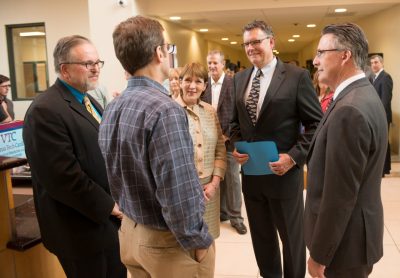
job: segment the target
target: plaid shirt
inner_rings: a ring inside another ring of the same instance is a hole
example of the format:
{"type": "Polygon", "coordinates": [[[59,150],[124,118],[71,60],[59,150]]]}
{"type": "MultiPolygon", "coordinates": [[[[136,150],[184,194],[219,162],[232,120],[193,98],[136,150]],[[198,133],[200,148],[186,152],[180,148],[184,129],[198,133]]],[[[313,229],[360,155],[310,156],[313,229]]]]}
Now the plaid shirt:
{"type": "Polygon", "coordinates": [[[192,141],[188,129],[187,117],[184,110],[174,101],[168,97],[168,93],[160,84],[146,77],[131,77],[128,82],[128,86],[123,94],[110,103],[104,113],[99,132],[99,144],[106,163],[108,177],[112,195],[124,213],[136,222],[159,230],[170,230],[184,249],[206,248],[212,243],[212,239],[208,232],[208,226],[203,222],[204,206],[204,197],[194,164],[192,141]]]}

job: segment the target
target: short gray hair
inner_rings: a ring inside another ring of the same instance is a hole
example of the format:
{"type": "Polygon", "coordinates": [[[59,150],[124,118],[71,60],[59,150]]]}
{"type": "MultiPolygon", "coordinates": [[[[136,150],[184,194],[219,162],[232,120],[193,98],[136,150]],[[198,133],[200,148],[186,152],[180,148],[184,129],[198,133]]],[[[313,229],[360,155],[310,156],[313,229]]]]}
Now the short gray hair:
{"type": "Polygon", "coordinates": [[[327,25],[322,31],[322,35],[329,34],[334,35],[336,39],[335,43],[335,47],[339,49],[348,50],[352,53],[353,60],[356,67],[362,70],[364,69],[367,63],[368,59],[368,42],[364,33],[362,29],[357,25],[353,23],[347,23],[343,24],[335,24],[327,25]]]}
{"type": "Polygon", "coordinates": [[[377,54],[372,55],[369,59],[370,60],[377,58],[378,58],[378,59],[383,65],[383,61],[384,61],[382,56],[377,54]]]}
{"type": "Polygon", "coordinates": [[[225,62],[224,57],[224,53],[222,51],[218,50],[212,50],[208,52],[207,57],[211,55],[220,55],[221,61],[224,65],[225,62]]]}
{"type": "Polygon", "coordinates": [[[274,33],[273,32],[272,27],[265,22],[261,20],[254,20],[243,27],[243,33],[247,31],[250,31],[254,29],[259,29],[263,31],[266,35],[270,37],[274,37],[274,33]]]}
{"type": "Polygon", "coordinates": [[[90,40],[88,38],[78,35],[74,35],[70,36],[64,37],[58,41],[53,53],[54,63],[54,65],[56,73],[60,73],[60,64],[67,62],[69,62],[71,49],[77,46],[78,45],[85,44],[87,43],[92,44],[90,40]]]}

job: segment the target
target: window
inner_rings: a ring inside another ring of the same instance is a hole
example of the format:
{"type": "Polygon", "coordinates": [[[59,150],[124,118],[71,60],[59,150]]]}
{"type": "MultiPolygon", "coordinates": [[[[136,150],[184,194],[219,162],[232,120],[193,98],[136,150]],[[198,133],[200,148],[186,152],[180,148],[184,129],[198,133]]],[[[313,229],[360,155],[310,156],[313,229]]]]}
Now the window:
{"type": "Polygon", "coordinates": [[[10,77],[12,88],[12,100],[23,100],[32,99],[38,94],[47,89],[49,85],[46,43],[45,23],[32,23],[30,24],[6,25],[6,29],[8,48],[8,52],[10,71],[10,77]]]}

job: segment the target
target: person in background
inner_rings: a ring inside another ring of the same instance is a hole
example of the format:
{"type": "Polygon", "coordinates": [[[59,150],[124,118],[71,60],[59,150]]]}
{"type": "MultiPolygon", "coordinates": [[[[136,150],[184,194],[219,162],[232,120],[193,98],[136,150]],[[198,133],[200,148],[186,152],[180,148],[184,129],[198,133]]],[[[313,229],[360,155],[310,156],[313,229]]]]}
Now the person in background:
{"type": "Polygon", "coordinates": [[[15,118],[13,107],[13,104],[11,100],[7,98],[8,93],[11,86],[9,78],[5,76],[0,74],[0,123],[5,123],[13,121],[15,118]]]}
{"type": "Polygon", "coordinates": [[[323,113],[325,113],[329,107],[332,102],[334,92],[327,85],[323,83],[318,80],[318,78],[319,74],[317,70],[314,74],[313,82],[315,90],[317,94],[321,107],[323,113]]]}
{"type": "Polygon", "coordinates": [[[169,71],[169,77],[168,75],[169,85],[169,91],[172,98],[172,99],[176,99],[179,95],[180,93],[180,89],[179,78],[181,69],[179,68],[171,68],[169,71]]]}
{"type": "MultiPolygon", "coordinates": [[[[393,85],[393,81],[390,75],[384,70],[383,65],[383,60],[382,56],[378,55],[374,55],[370,57],[370,61],[372,74],[370,77],[370,80],[374,87],[385,109],[387,121],[388,131],[389,132],[390,125],[392,122],[392,112],[391,105],[393,85]]],[[[388,142],[386,157],[382,177],[386,174],[390,174],[391,168],[391,150],[390,145],[388,142]]]]}
{"type": "Polygon", "coordinates": [[[220,220],[225,221],[230,220],[231,226],[240,234],[247,234],[247,228],[244,224],[243,218],[241,213],[242,205],[241,183],[239,173],[239,165],[233,157],[232,152],[234,148],[229,139],[230,133],[230,122],[233,114],[234,102],[233,80],[223,72],[225,62],[223,52],[218,50],[211,50],[207,56],[207,60],[208,70],[210,77],[205,91],[201,98],[204,102],[211,104],[217,112],[218,117],[225,141],[225,145],[227,150],[227,168],[225,178],[221,183],[220,197],[220,220]]]}
{"type": "Polygon", "coordinates": [[[161,278],[190,277],[199,277],[210,278],[214,276],[215,258],[213,239],[203,218],[205,208],[203,192],[195,166],[193,145],[189,131],[187,115],[184,110],[170,97],[168,92],[161,84],[169,75],[169,56],[173,51],[175,46],[167,41],[165,31],[158,21],[140,16],[129,18],[118,25],[113,32],[113,40],[116,56],[129,75],[127,87],[120,96],[111,102],[104,113],[99,135],[99,144],[106,162],[107,172],[112,194],[124,214],[120,231],[121,259],[128,269],[132,277],[161,278]]]}
{"type": "Polygon", "coordinates": [[[233,78],[233,77],[237,71],[237,65],[233,63],[229,63],[226,65],[226,69],[225,73],[228,77],[233,78]]]}
{"type": "Polygon", "coordinates": [[[104,110],[86,91],[96,89],[101,68],[104,62],[100,60],[96,49],[89,39],[76,35],[61,38],[57,43],[53,53],[55,69],[58,77],[54,85],[35,98],[26,113],[23,130],[23,137],[27,159],[31,168],[34,199],[43,245],[57,256],[68,278],[85,278],[90,277],[113,278],[126,278],[126,269],[120,259],[118,235],[122,213],[110,193],[105,164],[98,143],[99,123],[104,110]]]}
{"type": "Polygon", "coordinates": [[[312,140],[307,158],[308,174],[308,182],[304,218],[304,230],[305,240],[310,253],[308,264],[308,271],[311,277],[324,278],[367,278],[372,271],[374,265],[383,255],[384,218],[381,196],[381,176],[386,152],[387,130],[385,111],[377,94],[363,72],[367,60],[368,42],[360,27],[352,23],[326,25],[323,29],[316,55],[313,62],[319,73],[319,81],[326,84],[335,91],[332,103],[318,127],[312,140]]]}
{"type": "MultiPolygon", "coordinates": [[[[303,188],[301,180],[308,147],[322,115],[321,109],[308,71],[299,67],[284,63],[273,55],[275,41],[272,28],[263,21],[254,21],[243,27],[243,47],[252,67],[234,75],[235,106],[231,124],[231,143],[238,141],[272,141],[276,143],[279,154],[279,160],[264,166],[270,168],[273,174],[253,176],[242,173],[242,187],[254,251],[261,276],[266,277],[282,277],[282,271],[285,278],[292,278],[304,277],[306,264],[306,252],[303,233],[303,188]],[[282,242],[283,254],[283,270],[279,244],[278,233],[282,242]],[[305,128],[303,133],[300,124],[305,128]]],[[[240,164],[246,163],[249,158],[248,154],[240,153],[234,150],[233,155],[240,164]]]]}
{"type": "Polygon", "coordinates": [[[223,135],[216,111],[211,105],[200,100],[200,97],[206,88],[207,84],[208,76],[207,70],[199,63],[192,63],[186,65],[183,69],[180,76],[180,83],[181,91],[176,100],[185,110],[189,121],[189,130],[195,147],[194,152],[194,159],[196,167],[203,189],[206,200],[206,210],[204,215],[204,219],[208,226],[210,234],[213,236],[214,240],[220,236],[220,181],[224,178],[226,167],[226,153],[223,135]]]}
{"type": "Polygon", "coordinates": [[[101,85],[99,85],[93,90],[88,91],[87,93],[93,97],[102,107],[104,109],[107,105],[109,103],[108,98],[108,92],[105,86],[101,85]]]}

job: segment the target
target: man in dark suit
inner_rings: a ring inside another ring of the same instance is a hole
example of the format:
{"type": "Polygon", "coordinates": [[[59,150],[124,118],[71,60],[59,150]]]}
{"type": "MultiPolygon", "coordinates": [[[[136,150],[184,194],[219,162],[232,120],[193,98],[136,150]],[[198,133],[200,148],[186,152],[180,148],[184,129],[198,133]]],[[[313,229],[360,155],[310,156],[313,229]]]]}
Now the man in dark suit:
{"type": "MultiPolygon", "coordinates": [[[[246,53],[253,67],[238,73],[234,76],[235,106],[233,118],[231,124],[231,141],[235,142],[240,140],[251,141],[275,141],[279,152],[279,160],[264,167],[270,167],[274,174],[257,176],[242,174],[243,193],[248,216],[253,246],[261,276],[266,277],[282,277],[282,271],[279,247],[278,232],[283,244],[283,267],[284,277],[304,277],[305,271],[305,246],[303,236],[303,190],[300,179],[309,145],[314,132],[322,115],[321,109],[308,71],[295,66],[283,63],[273,55],[274,39],[272,28],[262,21],[254,21],[244,27],[243,44],[246,53]],[[301,124],[305,128],[303,133],[301,124]]],[[[236,150],[232,153],[240,164],[246,163],[249,158],[247,154],[240,154],[236,150]]]]}
{"type": "Polygon", "coordinates": [[[98,145],[98,137],[99,123],[103,110],[99,104],[91,97],[86,100],[86,91],[96,88],[100,69],[105,62],[100,61],[96,49],[88,39],[80,36],[69,36],[59,40],[54,51],[54,63],[58,78],[54,85],[34,100],[26,114],[23,133],[26,155],[31,168],[35,205],[43,242],[46,247],[58,257],[67,277],[126,277],[126,270],[120,260],[119,253],[118,230],[122,214],[111,196],[106,173],[105,163],[98,145]]]}
{"type": "Polygon", "coordinates": [[[221,183],[220,206],[220,215],[221,221],[230,220],[231,224],[239,234],[247,234],[247,229],[243,222],[243,218],[241,214],[242,201],[241,190],[241,184],[239,174],[239,165],[233,157],[232,152],[234,147],[230,142],[229,138],[230,134],[230,121],[232,117],[234,104],[233,87],[232,78],[225,75],[223,70],[225,64],[224,55],[221,51],[213,50],[207,54],[207,61],[209,73],[211,77],[209,82],[203,95],[202,100],[212,105],[216,109],[225,141],[227,152],[227,168],[224,179],[221,183]]]}
{"type": "Polygon", "coordinates": [[[310,254],[308,269],[312,277],[328,277],[353,278],[368,277],[372,270],[373,264],[383,256],[383,212],[380,191],[382,169],[385,157],[387,138],[387,128],[384,109],[373,87],[365,76],[363,69],[367,61],[368,43],[362,30],[355,23],[327,25],[323,30],[314,63],[318,70],[319,80],[334,90],[333,101],[321,121],[311,143],[308,158],[308,182],[305,212],[305,238],[310,254]]]}
{"type": "MultiPolygon", "coordinates": [[[[392,121],[392,117],[391,102],[392,98],[393,82],[391,77],[383,68],[383,58],[379,55],[374,55],[370,57],[370,61],[371,69],[373,73],[371,80],[370,80],[378,94],[384,107],[386,114],[387,119],[388,131],[389,131],[390,124],[392,121]]],[[[386,174],[390,174],[391,168],[391,163],[390,144],[388,143],[386,156],[383,170],[382,177],[386,174]]]]}

